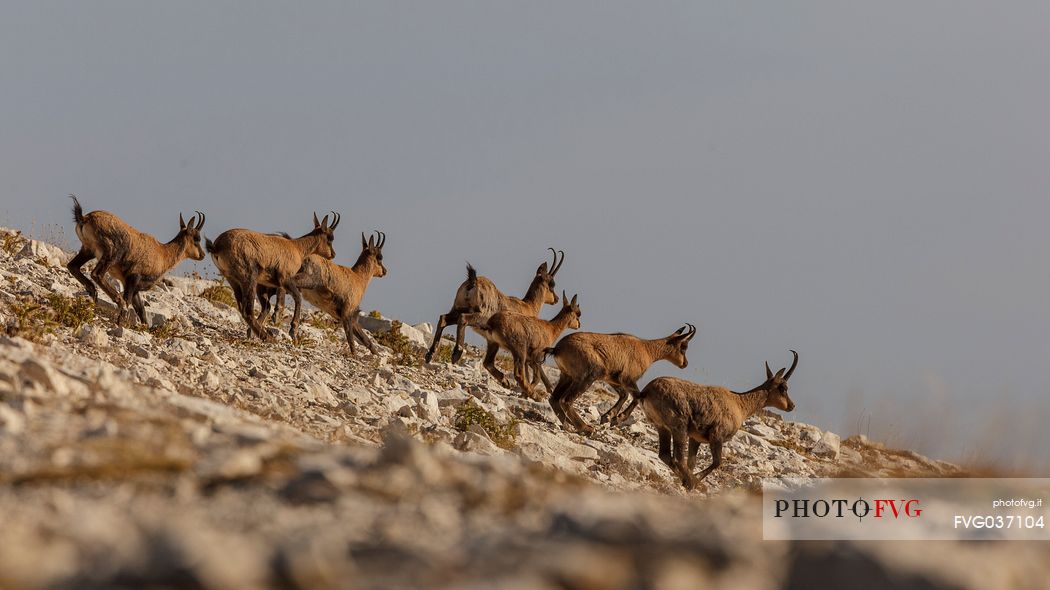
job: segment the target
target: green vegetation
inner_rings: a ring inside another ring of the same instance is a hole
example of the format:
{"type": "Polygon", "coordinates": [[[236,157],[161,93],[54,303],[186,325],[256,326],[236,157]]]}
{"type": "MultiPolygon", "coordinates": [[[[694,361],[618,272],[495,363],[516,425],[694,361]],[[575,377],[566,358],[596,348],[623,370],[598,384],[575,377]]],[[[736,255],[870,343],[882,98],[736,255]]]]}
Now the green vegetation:
{"type": "Polygon", "coordinates": [[[398,365],[414,367],[422,365],[423,354],[400,332],[401,322],[394,320],[391,325],[391,328],[386,332],[380,333],[374,336],[376,342],[392,350],[394,354],[393,362],[398,365]]]}
{"type": "Polygon", "coordinates": [[[339,326],[327,313],[316,311],[306,314],[305,313],[304,323],[309,326],[322,330],[334,330],[339,326]]]}
{"type": "Polygon", "coordinates": [[[457,408],[453,424],[456,429],[464,432],[469,430],[471,426],[477,425],[483,428],[493,442],[498,446],[505,449],[513,449],[516,445],[516,435],[515,430],[518,420],[514,419],[503,423],[481,407],[472,400],[468,400],[457,408]]]}
{"type": "Polygon", "coordinates": [[[436,350],[432,360],[435,363],[450,363],[452,357],[453,345],[441,343],[436,350]]]}
{"type": "Polygon", "coordinates": [[[224,305],[236,309],[237,305],[232,290],[221,283],[204,289],[199,296],[209,301],[214,305],[218,307],[224,305]]]}
{"type": "Polygon", "coordinates": [[[381,313],[377,310],[373,310],[367,315],[372,318],[377,319],[381,319],[382,318],[381,313]]]}
{"type": "Polygon", "coordinates": [[[93,301],[86,297],[70,297],[54,293],[41,300],[28,297],[21,297],[7,307],[15,319],[6,328],[7,335],[19,336],[28,340],[39,342],[46,334],[54,334],[57,328],[64,327],[76,330],[95,319],[95,306],[93,301]]]}

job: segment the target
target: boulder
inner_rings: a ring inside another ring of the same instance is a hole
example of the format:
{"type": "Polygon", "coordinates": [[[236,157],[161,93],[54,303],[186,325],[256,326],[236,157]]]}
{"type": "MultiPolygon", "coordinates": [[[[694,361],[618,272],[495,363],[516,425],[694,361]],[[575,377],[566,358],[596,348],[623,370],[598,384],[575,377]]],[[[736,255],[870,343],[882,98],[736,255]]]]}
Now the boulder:
{"type": "Polygon", "coordinates": [[[836,459],[840,452],[840,437],[836,434],[830,431],[824,433],[821,438],[814,446],[812,450],[813,454],[817,456],[832,459],[836,459]]]}

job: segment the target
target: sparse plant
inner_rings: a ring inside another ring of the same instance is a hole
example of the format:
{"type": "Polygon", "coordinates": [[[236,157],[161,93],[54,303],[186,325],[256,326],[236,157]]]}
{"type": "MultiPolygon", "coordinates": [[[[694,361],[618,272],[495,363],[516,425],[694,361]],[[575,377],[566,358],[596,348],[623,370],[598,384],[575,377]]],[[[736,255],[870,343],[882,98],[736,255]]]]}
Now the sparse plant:
{"type": "Polygon", "coordinates": [[[335,329],[337,325],[330,317],[323,313],[319,312],[312,312],[305,318],[304,323],[317,329],[327,331],[335,329]]]}
{"type": "Polygon", "coordinates": [[[164,340],[171,338],[181,338],[182,334],[179,328],[178,323],[172,320],[165,320],[163,323],[155,327],[149,328],[148,331],[153,338],[164,340]]]}
{"type": "Polygon", "coordinates": [[[47,304],[51,308],[54,319],[60,325],[76,330],[95,319],[95,304],[89,297],[71,297],[55,293],[47,295],[47,304]]]}
{"type": "Polygon", "coordinates": [[[369,317],[376,319],[380,319],[383,317],[382,316],[379,310],[375,309],[369,313],[369,317]]]}
{"type": "Polygon", "coordinates": [[[301,334],[297,334],[291,341],[292,345],[298,348],[313,348],[317,346],[317,342],[313,339],[307,336],[301,334]]]}
{"type": "Polygon", "coordinates": [[[21,337],[39,343],[47,334],[54,334],[60,326],[75,330],[94,319],[95,315],[95,307],[93,301],[84,297],[69,297],[54,292],[41,301],[27,296],[21,297],[7,307],[14,319],[4,328],[8,335],[21,337]]]}
{"type": "Polygon", "coordinates": [[[201,297],[207,300],[217,307],[226,306],[237,309],[237,304],[232,290],[221,282],[218,284],[204,289],[200,294],[201,297]]]}
{"type": "Polygon", "coordinates": [[[9,254],[13,255],[21,251],[27,241],[22,235],[20,231],[16,231],[12,233],[5,233],[0,239],[0,247],[9,254]]]}
{"type": "Polygon", "coordinates": [[[468,400],[457,408],[453,421],[454,428],[465,432],[470,430],[471,426],[476,425],[484,429],[493,443],[502,448],[510,450],[516,446],[516,426],[519,420],[513,419],[506,421],[501,421],[472,400],[468,400]]]}
{"type": "Polygon", "coordinates": [[[447,363],[451,362],[453,346],[449,344],[440,344],[432,360],[437,363],[447,363]]]}
{"type": "Polygon", "coordinates": [[[391,324],[391,328],[386,332],[380,333],[374,337],[377,342],[391,349],[395,356],[393,362],[399,365],[415,367],[421,365],[422,361],[422,354],[412,344],[407,337],[400,332],[401,322],[395,319],[391,324]]]}

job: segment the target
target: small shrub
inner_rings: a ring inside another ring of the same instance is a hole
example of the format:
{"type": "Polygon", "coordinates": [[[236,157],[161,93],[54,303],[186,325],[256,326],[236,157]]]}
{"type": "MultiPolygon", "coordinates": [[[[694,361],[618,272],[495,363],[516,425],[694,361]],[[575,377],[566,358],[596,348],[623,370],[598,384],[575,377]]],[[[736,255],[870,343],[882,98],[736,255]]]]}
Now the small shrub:
{"type": "Polygon", "coordinates": [[[299,334],[297,334],[295,338],[291,341],[293,346],[300,348],[312,348],[316,347],[317,343],[313,338],[299,334]]]}
{"type": "Polygon", "coordinates": [[[400,365],[414,367],[421,365],[423,356],[422,352],[416,349],[408,339],[400,331],[401,323],[395,319],[391,324],[391,328],[386,332],[380,333],[374,336],[375,341],[391,349],[395,356],[393,363],[400,365]]]}
{"type": "Polygon", "coordinates": [[[214,305],[218,307],[224,305],[236,309],[237,303],[231,289],[220,283],[220,284],[204,289],[199,296],[209,301],[214,305]]]}
{"type": "Polygon", "coordinates": [[[17,231],[13,233],[7,233],[0,237],[0,247],[9,254],[14,255],[21,251],[26,242],[25,238],[20,234],[22,233],[17,231]]]}
{"type": "Polygon", "coordinates": [[[338,327],[336,323],[328,314],[321,312],[313,312],[308,314],[304,320],[305,324],[321,330],[332,330],[338,327]]]}
{"type": "Polygon", "coordinates": [[[452,352],[454,348],[452,345],[443,343],[438,346],[432,359],[436,363],[450,363],[452,360],[452,352]]]}
{"type": "Polygon", "coordinates": [[[177,323],[171,320],[166,320],[165,322],[158,326],[146,329],[153,338],[164,340],[171,338],[181,338],[182,336],[177,323]]]}
{"type": "Polygon", "coordinates": [[[14,319],[5,328],[7,335],[19,336],[31,341],[41,341],[46,334],[54,334],[57,328],[64,327],[75,330],[95,319],[95,306],[93,301],[86,297],[69,297],[54,292],[41,301],[27,296],[21,297],[7,307],[14,319]]]}
{"type": "Polygon", "coordinates": [[[472,400],[468,400],[457,408],[453,424],[456,429],[464,432],[469,430],[471,426],[477,425],[484,429],[494,443],[498,446],[505,449],[513,449],[516,445],[515,427],[518,422],[515,418],[505,422],[499,420],[490,413],[482,408],[472,400]]]}
{"type": "Polygon", "coordinates": [[[381,319],[382,318],[381,313],[377,310],[373,310],[367,315],[372,318],[377,319],[381,319]]]}
{"type": "Polygon", "coordinates": [[[62,326],[76,330],[95,319],[95,305],[93,300],[85,296],[69,297],[57,293],[53,293],[47,296],[47,302],[52,311],[55,321],[62,326]]]}

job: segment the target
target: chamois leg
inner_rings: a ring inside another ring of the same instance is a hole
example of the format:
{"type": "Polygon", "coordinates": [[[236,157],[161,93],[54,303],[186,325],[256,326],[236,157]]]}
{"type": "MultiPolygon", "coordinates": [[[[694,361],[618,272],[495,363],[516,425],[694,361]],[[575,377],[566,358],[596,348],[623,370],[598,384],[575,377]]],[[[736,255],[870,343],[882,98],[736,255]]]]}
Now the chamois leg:
{"type": "Polygon", "coordinates": [[[542,401],[542,395],[536,392],[532,384],[528,378],[528,372],[527,370],[528,364],[523,356],[519,355],[515,355],[514,362],[514,371],[515,377],[525,396],[536,401],[542,401]]]}
{"type": "Polygon", "coordinates": [[[245,318],[244,305],[244,291],[240,283],[241,282],[230,280],[229,284],[236,303],[238,312],[245,321],[247,326],[246,339],[251,339],[252,331],[250,322],[245,318]]]}
{"type": "Polygon", "coordinates": [[[126,302],[130,302],[139,319],[144,324],[148,324],[145,317],[145,309],[141,299],[138,295],[140,284],[140,276],[134,274],[125,277],[124,289],[123,296],[126,302]]]}
{"type": "Polygon", "coordinates": [[[704,469],[700,474],[697,480],[698,481],[702,480],[721,464],[722,452],[722,442],[710,442],[710,447],[712,455],[712,461],[711,465],[704,469]]]}
{"type": "Polygon", "coordinates": [[[117,312],[116,325],[122,326],[127,307],[126,303],[118,291],[114,289],[107,279],[107,273],[113,263],[113,257],[107,254],[102,256],[98,261],[91,273],[91,277],[98,287],[102,289],[107,295],[117,305],[117,312]]]}
{"type": "Polygon", "coordinates": [[[658,428],[658,453],[660,460],[673,470],[675,469],[671,450],[672,444],[672,439],[670,430],[663,428],[658,428]]]}
{"type": "Polygon", "coordinates": [[[542,382],[548,394],[552,394],[554,389],[553,385],[543,369],[542,362],[533,362],[531,366],[533,373],[532,383],[535,386],[538,380],[542,382]]]}
{"type": "Polygon", "coordinates": [[[244,308],[243,313],[245,320],[249,323],[250,333],[255,333],[261,340],[266,341],[270,340],[270,336],[256,319],[254,315],[254,304],[256,293],[258,272],[250,272],[242,294],[243,304],[244,308]]]}
{"type": "Polygon", "coordinates": [[[343,327],[347,343],[350,350],[350,355],[352,356],[356,355],[356,348],[354,340],[354,328],[350,317],[347,317],[341,321],[343,327]]]}
{"type": "Polygon", "coordinates": [[[354,335],[356,336],[359,341],[367,347],[372,355],[376,355],[376,350],[372,339],[366,335],[364,329],[359,325],[360,310],[358,309],[351,314],[350,319],[354,335]]]}
{"type": "Polygon", "coordinates": [[[270,319],[271,323],[276,326],[279,326],[284,317],[285,305],[285,294],[282,289],[278,289],[277,294],[276,303],[274,307],[273,313],[270,319]]]}
{"type": "Polygon", "coordinates": [[[594,432],[594,428],[585,422],[579,415],[575,408],[575,401],[594,383],[594,375],[588,375],[585,378],[575,381],[572,388],[567,392],[561,403],[564,411],[578,432],[585,435],[590,435],[594,432]]]}
{"type": "Polygon", "coordinates": [[[570,424],[561,405],[562,399],[571,386],[572,380],[563,372],[549,399],[549,404],[560,422],[563,428],[567,428],[570,424]]]}
{"type": "Polygon", "coordinates": [[[691,471],[688,466],[688,436],[684,429],[672,431],[674,469],[681,479],[683,486],[688,490],[692,490],[695,485],[691,471]]]}
{"type": "Polygon", "coordinates": [[[425,355],[425,362],[430,363],[434,354],[438,348],[444,329],[451,323],[458,323],[459,315],[454,309],[447,314],[440,315],[436,327],[431,346],[425,355]]]}
{"type": "Polygon", "coordinates": [[[499,345],[491,342],[487,343],[486,352],[483,362],[484,367],[500,384],[505,386],[508,382],[503,372],[496,366],[495,361],[499,349],[499,345]]]}
{"type": "Polygon", "coordinates": [[[300,292],[292,277],[282,281],[284,288],[292,296],[294,303],[294,309],[289,333],[293,340],[296,336],[301,317],[302,299],[300,292]]]}
{"type": "Polygon", "coordinates": [[[259,284],[256,289],[256,295],[260,305],[260,311],[256,319],[262,324],[271,308],[270,297],[272,293],[270,288],[259,284]]]}
{"type": "Polygon", "coordinates": [[[611,422],[615,419],[623,405],[629,393],[619,384],[611,384],[613,389],[617,392],[618,398],[613,406],[601,415],[599,422],[603,424],[607,422],[611,422]]]}
{"type": "Polygon", "coordinates": [[[627,383],[620,386],[620,393],[621,397],[616,406],[623,403],[625,394],[631,396],[631,401],[626,410],[618,413],[614,413],[610,421],[610,425],[615,426],[622,424],[628,419],[638,404],[639,396],[639,389],[635,383],[627,383]]]}
{"type": "Polygon", "coordinates": [[[88,262],[94,258],[94,252],[82,247],[76,256],[67,263],[67,268],[77,281],[83,285],[87,292],[88,296],[97,303],[98,297],[98,291],[96,286],[82,271],[82,267],[88,262]]]}
{"type": "Polygon", "coordinates": [[[464,345],[466,329],[468,325],[464,318],[462,313],[458,319],[455,344],[451,359],[453,364],[458,364],[464,353],[464,345]]]}
{"type": "Polygon", "coordinates": [[[700,443],[696,440],[690,437],[689,441],[688,454],[688,462],[689,468],[691,472],[695,469],[700,443]]]}

